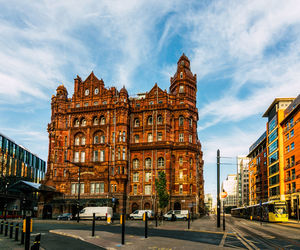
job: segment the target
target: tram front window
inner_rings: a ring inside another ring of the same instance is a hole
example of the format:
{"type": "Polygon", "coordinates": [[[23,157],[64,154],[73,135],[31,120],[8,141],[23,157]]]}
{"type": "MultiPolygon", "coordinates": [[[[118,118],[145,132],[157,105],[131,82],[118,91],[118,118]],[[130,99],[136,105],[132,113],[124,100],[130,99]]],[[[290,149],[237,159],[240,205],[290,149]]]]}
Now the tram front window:
{"type": "Polygon", "coordinates": [[[285,214],[286,212],[285,207],[275,207],[275,209],[274,213],[277,214],[285,214]]]}

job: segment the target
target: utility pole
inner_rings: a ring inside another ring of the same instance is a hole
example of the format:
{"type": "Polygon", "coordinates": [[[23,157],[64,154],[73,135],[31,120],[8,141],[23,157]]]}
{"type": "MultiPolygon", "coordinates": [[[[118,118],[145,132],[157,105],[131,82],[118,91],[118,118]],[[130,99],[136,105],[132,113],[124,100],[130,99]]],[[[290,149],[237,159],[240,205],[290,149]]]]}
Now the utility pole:
{"type": "Polygon", "coordinates": [[[217,226],[219,229],[220,225],[220,151],[218,148],[217,153],[217,226]]]}

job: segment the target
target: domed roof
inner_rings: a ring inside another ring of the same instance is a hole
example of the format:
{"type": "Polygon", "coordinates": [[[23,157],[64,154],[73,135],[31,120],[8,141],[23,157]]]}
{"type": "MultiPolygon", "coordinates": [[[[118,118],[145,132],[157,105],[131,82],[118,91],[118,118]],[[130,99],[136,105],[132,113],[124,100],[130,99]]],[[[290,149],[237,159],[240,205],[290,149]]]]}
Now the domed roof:
{"type": "Polygon", "coordinates": [[[67,90],[64,85],[60,85],[59,87],[58,85],[57,92],[58,90],[62,90],[66,92],[67,92],[67,90]]]}
{"type": "Polygon", "coordinates": [[[124,85],[120,91],[120,94],[123,94],[128,95],[128,93],[125,87],[124,85]]]}

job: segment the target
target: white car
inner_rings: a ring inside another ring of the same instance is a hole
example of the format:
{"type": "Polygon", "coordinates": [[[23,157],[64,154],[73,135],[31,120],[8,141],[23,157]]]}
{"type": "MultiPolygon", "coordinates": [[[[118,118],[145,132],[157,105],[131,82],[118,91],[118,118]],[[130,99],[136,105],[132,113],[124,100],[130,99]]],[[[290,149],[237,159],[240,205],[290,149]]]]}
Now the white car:
{"type": "Polygon", "coordinates": [[[188,214],[189,214],[188,210],[172,210],[168,211],[164,216],[163,214],[163,219],[166,220],[172,220],[172,216],[174,213],[175,218],[180,220],[180,219],[183,220],[187,220],[188,218],[188,214]]]}
{"type": "Polygon", "coordinates": [[[80,218],[83,219],[92,219],[93,217],[93,213],[95,213],[95,217],[97,220],[104,219],[104,220],[108,217],[113,217],[113,212],[112,207],[86,207],[81,211],[80,212],[80,218]]]}
{"type": "Polygon", "coordinates": [[[129,215],[129,217],[131,220],[138,219],[143,219],[143,216],[146,211],[149,219],[154,217],[154,214],[152,210],[137,210],[135,211],[129,215]]]}

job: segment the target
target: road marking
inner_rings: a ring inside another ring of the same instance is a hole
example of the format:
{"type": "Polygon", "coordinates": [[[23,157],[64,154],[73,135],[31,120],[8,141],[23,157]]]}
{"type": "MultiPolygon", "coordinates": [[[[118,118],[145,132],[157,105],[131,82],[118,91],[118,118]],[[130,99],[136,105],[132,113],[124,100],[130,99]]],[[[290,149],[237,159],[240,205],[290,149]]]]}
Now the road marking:
{"type": "Polygon", "coordinates": [[[227,232],[225,232],[219,245],[219,247],[223,247],[224,246],[225,240],[227,236],[227,232]]]}
{"type": "MultiPolygon", "coordinates": [[[[224,234],[224,232],[218,232],[210,231],[202,230],[198,230],[184,229],[184,231],[197,232],[209,233],[216,234],[224,234]]],[[[230,235],[235,236],[235,233],[232,233],[228,232],[227,235],[230,235]]]]}
{"type": "Polygon", "coordinates": [[[45,233],[32,233],[29,235],[34,236],[36,236],[40,234],[43,235],[47,234],[45,233]]]}
{"type": "Polygon", "coordinates": [[[236,231],[236,236],[248,249],[252,249],[252,248],[257,250],[260,248],[258,248],[249,240],[248,240],[244,237],[243,236],[241,232],[242,231],[240,231],[235,228],[234,231],[236,231]]]}

